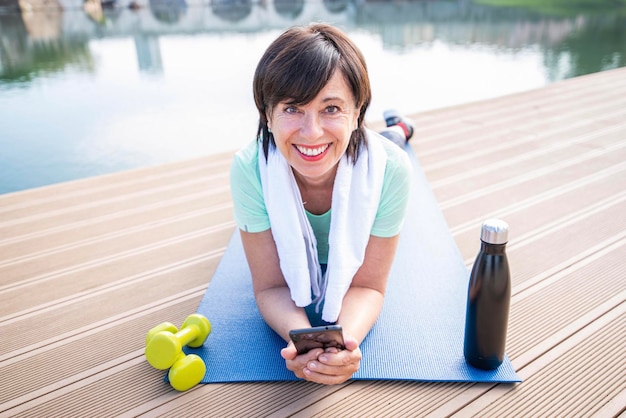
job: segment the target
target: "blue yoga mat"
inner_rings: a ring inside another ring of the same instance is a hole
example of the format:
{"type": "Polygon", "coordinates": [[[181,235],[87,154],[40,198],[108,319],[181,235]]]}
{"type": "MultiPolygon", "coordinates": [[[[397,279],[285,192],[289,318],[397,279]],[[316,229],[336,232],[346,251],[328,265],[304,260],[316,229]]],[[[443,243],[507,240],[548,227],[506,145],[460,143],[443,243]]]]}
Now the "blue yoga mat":
{"type": "MultiPolygon", "coordinates": [[[[508,359],[495,371],[484,371],[469,366],[463,358],[463,341],[468,271],[431,190],[412,150],[406,147],[414,166],[414,178],[407,216],[390,276],[383,309],[377,322],[361,345],[363,355],[359,371],[352,378],[363,380],[402,380],[460,382],[521,382],[508,359]]],[[[287,368],[279,353],[286,343],[266,325],[257,309],[253,294],[250,274],[238,231],[235,232],[197,311],[209,319],[212,325],[212,332],[202,348],[185,350],[200,355],[206,363],[207,371],[202,383],[297,380],[287,368]]],[[[477,252],[479,231],[477,225],[477,252]]]]}

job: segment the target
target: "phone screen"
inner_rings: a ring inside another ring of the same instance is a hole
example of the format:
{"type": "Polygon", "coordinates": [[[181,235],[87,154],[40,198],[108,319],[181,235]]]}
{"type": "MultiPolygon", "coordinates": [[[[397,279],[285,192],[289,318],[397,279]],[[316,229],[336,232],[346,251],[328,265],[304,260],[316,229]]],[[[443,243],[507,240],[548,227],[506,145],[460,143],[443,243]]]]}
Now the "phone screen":
{"type": "Polygon", "coordinates": [[[325,349],[331,347],[335,347],[341,350],[345,349],[343,338],[342,327],[339,325],[330,325],[328,326],[323,326],[310,328],[298,329],[290,331],[290,338],[294,343],[299,355],[303,354],[314,348],[321,348],[325,349]]]}

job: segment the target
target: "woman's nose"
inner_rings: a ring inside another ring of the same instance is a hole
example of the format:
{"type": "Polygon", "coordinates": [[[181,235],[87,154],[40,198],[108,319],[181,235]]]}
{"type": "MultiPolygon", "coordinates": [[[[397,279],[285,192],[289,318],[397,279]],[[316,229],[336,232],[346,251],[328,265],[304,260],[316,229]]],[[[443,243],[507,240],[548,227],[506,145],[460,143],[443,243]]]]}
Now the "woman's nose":
{"type": "Polygon", "coordinates": [[[304,139],[314,140],[318,138],[323,135],[323,129],[319,115],[315,112],[307,112],[302,119],[302,123],[300,131],[302,137],[306,138],[304,139]]]}

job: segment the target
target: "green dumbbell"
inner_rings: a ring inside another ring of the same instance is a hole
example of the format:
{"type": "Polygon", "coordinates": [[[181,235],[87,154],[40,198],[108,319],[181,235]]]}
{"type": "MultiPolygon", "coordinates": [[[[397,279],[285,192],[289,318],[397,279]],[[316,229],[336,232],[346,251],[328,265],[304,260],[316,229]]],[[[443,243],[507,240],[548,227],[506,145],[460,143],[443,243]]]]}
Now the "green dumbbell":
{"type": "MultiPolygon", "coordinates": [[[[206,368],[205,364],[201,358],[194,354],[186,355],[181,351],[168,373],[169,382],[173,388],[179,391],[185,391],[200,383],[206,372],[206,368]]],[[[148,345],[152,339],[157,333],[165,331],[174,334],[178,332],[177,327],[170,322],[164,322],[154,327],[147,333],[146,340],[146,345],[148,345]]]]}
{"type": "Polygon", "coordinates": [[[204,376],[206,371],[206,366],[203,360],[198,356],[194,354],[190,354],[186,355],[182,353],[174,364],[173,364],[168,373],[168,376],[170,384],[173,388],[179,391],[185,391],[200,383],[204,376]]]}
{"type": "Polygon", "coordinates": [[[184,346],[189,346],[195,348],[200,347],[207,338],[211,331],[211,325],[207,318],[199,314],[191,314],[184,322],[180,330],[174,332],[170,329],[166,329],[172,324],[164,323],[152,329],[162,327],[165,329],[148,333],[150,338],[147,337],[147,345],[145,351],[146,358],[151,365],[157,369],[161,370],[165,370],[169,368],[178,360],[184,346]]]}
{"type": "Polygon", "coordinates": [[[169,322],[165,322],[156,326],[149,330],[146,336],[146,346],[147,346],[154,335],[155,335],[159,332],[163,331],[167,331],[171,333],[175,333],[178,332],[178,328],[173,324],[169,322]]]}

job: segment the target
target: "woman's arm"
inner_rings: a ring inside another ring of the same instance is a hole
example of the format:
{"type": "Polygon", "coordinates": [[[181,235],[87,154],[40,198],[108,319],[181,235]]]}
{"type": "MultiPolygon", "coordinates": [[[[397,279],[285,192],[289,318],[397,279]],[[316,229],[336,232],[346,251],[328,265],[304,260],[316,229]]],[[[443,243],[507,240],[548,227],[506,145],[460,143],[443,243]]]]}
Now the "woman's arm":
{"type": "MultiPolygon", "coordinates": [[[[289,329],[309,327],[310,323],[303,308],[297,307],[291,299],[290,292],[281,271],[275,243],[270,230],[257,233],[241,232],[242,241],[252,276],[254,293],[258,307],[264,319],[285,341],[289,341],[289,329]]],[[[371,236],[367,247],[363,265],[358,270],[343,301],[341,312],[337,322],[343,326],[345,333],[353,336],[360,343],[365,337],[377,319],[382,307],[389,272],[397,246],[398,236],[388,238],[371,236]]]]}
{"type": "Polygon", "coordinates": [[[260,312],[267,324],[285,340],[289,342],[289,331],[293,329],[311,327],[310,323],[304,309],[297,307],[291,298],[290,291],[282,274],[280,267],[278,254],[271,230],[251,234],[240,230],[243,246],[251,273],[255,298],[260,312]]]}
{"type": "MultiPolygon", "coordinates": [[[[338,384],[347,381],[359,369],[361,357],[360,344],[376,321],[378,317],[383,304],[387,280],[398,242],[398,235],[390,238],[382,238],[371,236],[366,251],[364,263],[357,272],[343,301],[342,308],[337,322],[343,326],[346,350],[338,351],[330,349],[307,362],[300,375],[295,367],[296,375],[311,381],[326,384],[338,384]]],[[[295,354],[295,348],[287,347],[283,352],[283,357],[290,360],[295,354]]]]}
{"type": "MultiPolygon", "coordinates": [[[[364,263],[357,272],[343,301],[341,312],[337,322],[343,326],[347,350],[339,352],[330,351],[323,354],[320,348],[298,357],[292,343],[281,352],[288,366],[299,378],[325,384],[336,384],[346,382],[358,369],[361,357],[359,345],[378,318],[383,303],[387,280],[397,245],[398,237],[382,238],[371,236],[366,251],[364,263]]],[[[258,307],[266,323],[286,341],[289,341],[289,331],[292,329],[310,327],[310,323],[304,309],[297,307],[291,298],[289,289],[280,269],[279,258],[270,229],[259,233],[250,233],[241,231],[242,242],[252,275],[254,293],[258,307]]]]}
{"type": "Polygon", "coordinates": [[[360,344],[376,321],[382,308],[389,273],[394,257],[397,246],[399,235],[388,238],[382,238],[371,235],[366,251],[364,262],[357,272],[343,301],[341,312],[337,322],[342,325],[345,333],[353,336],[360,344]]]}

